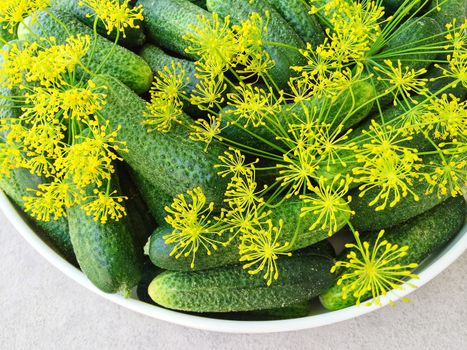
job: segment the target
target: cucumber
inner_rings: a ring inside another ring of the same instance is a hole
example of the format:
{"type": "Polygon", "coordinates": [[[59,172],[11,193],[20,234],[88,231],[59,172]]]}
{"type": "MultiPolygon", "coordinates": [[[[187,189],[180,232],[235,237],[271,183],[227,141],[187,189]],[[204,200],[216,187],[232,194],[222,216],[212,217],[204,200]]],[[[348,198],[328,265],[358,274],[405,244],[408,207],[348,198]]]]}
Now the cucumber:
{"type": "Polygon", "coordinates": [[[149,286],[149,294],[156,303],[167,308],[193,312],[225,312],[248,311],[284,307],[309,300],[327,289],[334,281],[334,276],[329,272],[334,260],[328,256],[310,253],[305,255],[281,258],[276,261],[280,277],[268,287],[262,277],[258,275],[252,276],[239,265],[198,272],[182,272],[166,271],[156,277],[149,286]]]}
{"type": "Polygon", "coordinates": [[[429,16],[438,22],[443,29],[445,29],[445,26],[450,23],[456,18],[456,25],[461,25],[464,21],[466,17],[467,5],[467,0],[432,0],[429,9],[431,11],[428,16],[429,16]],[[440,11],[437,10],[438,5],[440,7],[440,11]]]}
{"type": "MultiPolygon", "coordinates": [[[[172,227],[165,225],[157,228],[149,240],[147,248],[147,252],[151,260],[155,265],[168,270],[185,271],[200,270],[204,270],[238,263],[240,257],[238,250],[239,238],[235,238],[226,248],[219,244],[218,250],[212,251],[209,256],[204,248],[197,251],[194,269],[191,266],[191,258],[181,257],[178,259],[169,255],[175,244],[165,244],[164,237],[172,232],[172,227]]],[[[278,225],[281,218],[284,223],[278,243],[281,245],[292,241],[296,228],[298,231],[297,238],[294,244],[290,249],[294,251],[314,244],[328,238],[328,232],[319,228],[310,231],[309,227],[316,221],[317,217],[311,213],[305,216],[299,221],[300,210],[303,205],[300,200],[292,199],[286,201],[274,209],[270,217],[274,225],[278,225]]],[[[348,218],[344,216],[338,219],[338,230],[346,225],[348,218]]]]}
{"type": "MultiPolygon", "coordinates": [[[[443,90],[442,93],[451,94],[461,99],[465,100],[467,97],[467,88],[463,84],[459,83],[455,86],[445,89],[445,87],[453,82],[455,78],[448,77],[444,75],[442,70],[433,66],[432,66],[424,77],[430,79],[435,79],[437,80],[427,82],[427,86],[429,90],[433,93],[437,93],[441,90],[443,90]]],[[[449,70],[449,64],[444,64],[440,66],[445,68],[443,69],[449,70]]]]}
{"type": "Polygon", "coordinates": [[[265,0],[285,19],[286,19],[291,26],[304,42],[311,43],[313,48],[315,48],[324,42],[325,34],[318,20],[315,16],[309,14],[309,9],[302,0],[265,0]]]}
{"type": "MultiPolygon", "coordinates": [[[[109,121],[112,128],[121,127],[118,138],[126,142],[128,152],[120,152],[121,157],[137,172],[153,185],[156,189],[173,197],[196,187],[201,186],[209,202],[213,202],[220,207],[223,202],[223,195],[226,189],[228,179],[219,177],[214,165],[218,163],[218,157],[223,154],[225,148],[216,142],[212,142],[206,153],[203,144],[189,139],[189,129],[185,126],[175,125],[170,132],[164,133],[156,132],[148,133],[143,122],[146,106],[146,102],[117,80],[109,76],[100,75],[93,79],[98,86],[105,86],[107,97],[106,104],[100,113],[101,119],[109,121]]],[[[187,116],[186,123],[192,122],[187,116]]]]}
{"type": "MultiPolygon", "coordinates": [[[[458,197],[450,198],[426,212],[414,218],[399,226],[386,230],[385,237],[391,244],[397,244],[400,246],[410,246],[406,256],[396,262],[402,265],[413,263],[420,263],[431,254],[445,245],[452,237],[458,233],[464,224],[467,212],[467,206],[464,198],[460,196],[458,197]]],[[[350,293],[344,301],[341,297],[342,293],[342,286],[335,285],[320,296],[320,300],[323,306],[329,310],[338,310],[355,304],[356,300],[350,293]]],[[[373,232],[368,235],[369,242],[374,242],[379,232],[373,232]]],[[[371,293],[362,298],[362,302],[371,298],[371,293]]],[[[341,259],[345,259],[346,255],[349,251],[344,251],[341,255],[341,259]]]]}
{"type": "MultiPolygon", "coordinates": [[[[27,216],[28,221],[33,225],[37,227],[39,236],[47,242],[62,256],[70,263],[76,264],[76,260],[72,245],[68,228],[68,222],[64,217],[57,220],[52,220],[47,222],[36,220],[29,216],[27,216]]],[[[0,177],[0,189],[4,191],[17,206],[24,211],[25,210],[23,197],[27,196],[31,196],[40,184],[45,182],[44,178],[31,174],[28,170],[21,168],[12,170],[10,177],[0,177]]]]}
{"type": "MultiPolygon", "coordinates": [[[[353,198],[349,205],[355,213],[351,220],[351,222],[355,229],[361,232],[378,230],[395,226],[404,222],[428,210],[441,203],[447,196],[438,197],[437,193],[424,194],[429,186],[426,181],[414,181],[411,190],[420,197],[418,201],[414,199],[413,195],[409,194],[403,198],[392,208],[388,205],[383,211],[375,211],[375,206],[370,207],[369,204],[375,197],[379,191],[377,187],[370,190],[362,197],[359,196],[360,191],[357,189],[350,190],[349,195],[353,198]]],[[[438,155],[423,156],[423,163],[426,164],[440,156],[438,155]]]]}
{"type": "MultiPolygon", "coordinates": [[[[376,97],[375,91],[372,85],[365,81],[358,81],[349,88],[341,93],[334,102],[325,98],[312,98],[303,102],[303,106],[299,104],[290,104],[284,105],[281,114],[277,119],[282,123],[283,130],[288,130],[288,124],[305,117],[303,110],[304,107],[311,111],[317,106],[318,114],[322,122],[331,123],[334,128],[343,123],[343,131],[357,124],[367,117],[373,106],[372,100],[376,97]]],[[[253,148],[271,152],[275,151],[272,147],[260,139],[253,136],[242,128],[236,125],[231,125],[222,130],[222,135],[225,139],[229,139],[253,148]]],[[[258,136],[274,144],[278,144],[282,147],[286,146],[276,141],[276,136],[266,127],[261,125],[256,128],[250,128],[249,130],[258,136]]],[[[232,113],[228,113],[233,107],[226,107],[223,111],[223,123],[235,121],[237,117],[232,113]]]]}
{"type": "MultiPolygon", "coordinates": [[[[152,72],[149,66],[143,59],[132,52],[120,46],[116,46],[110,41],[98,35],[95,48],[92,57],[90,51],[82,60],[90,70],[97,74],[98,73],[108,74],[120,80],[137,93],[139,94],[149,91],[152,80],[152,72]]],[[[38,37],[55,37],[58,44],[63,44],[70,35],[88,35],[93,37],[93,30],[89,28],[71,15],[58,10],[50,10],[46,12],[42,11],[37,13],[34,18],[28,17],[20,26],[18,30],[18,37],[23,40],[30,41],[37,40],[38,37]],[[55,18],[66,24],[66,29],[57,22],[55,18]]]]}
{"type": "MultiPolygon", "coordinates": [[[[71,13],[74,16],[89,27],[93,28],[95,20],[95,12],[89,8],[83,5],[80,5],[81,0],[52,0],[52,5],[63,11],[71,13]]],[[[125,28],[125,37],[121,32],[119,35],[119,39],[118,44],[129,48],[137,48],[142,46],[146,42],[146,37],[143,28],[143,21],[137,20],[134,24],[140,28],[131,28],[129,27],[125,28]]],[[[96,28],[98,33],[114,42],[117,37],[117,30],[114,29],[109,35],[102,20],[98,20],[96,28]]],[[[124,0],[119,0],[120,5],[124,3],[124,0]]]]}
{"type": "Polygon", "coordinates": [[[150,304],[154,304],[154,303],[148,293],[148,288],[153,279],[159,274],[164,271],[148,262],[143,265],[143,271],[139,282],[136,289],[136,293],[139,300],[150,304]]]}
{"type": "Polygon", "coordinates": [[[200,26],[199,17],[211,18],[211,14],[202,8],[187,0],[139,0],[138,4],[143,5],[145,17],[144,22],[150,40],[155,44],[180,55],[187,58],[196,59],[194,55],[186,53],[185,49],[189,46],[189,42],[182,37],[191,32],[191,26],[200,26]]]}
{"type": "Polygon", "coordinates": [[[9,41],[16,39],[16,34],[14,33],[10,33],[8,30],[8,29],[3,28],[3,24],[1,24],[0,27],[0,43],[3,44],[9,41]]]}
{"type": "Polygon", "coordinates": [[[184,90],[187,94],[191,94],[195,90],[196,86],[200,81],[195,75],[196,71],[195,63],[191,61],[174,57],[166,53],[159,48],[150,44],[146,44],[143,48],[139,53],[139,54],[148,64],[151,68],[155,76],[159,71],[163,71],[165,66],[171,68],[173,62],[176,66],[180,65],[185,73],[185,80],[186,86],[184,90]]]}
{"type": "Polygon", "coordinates": [[[81,270],[95,286],[104,292],[109,293],[121,292],[127,295],[134,286],[139,282],[141,275],[141,257],[136,248],[129,224],[125,218],[119,221],[109,220],[105,225],[89,216],[77,205],[67,210],[68,215],[70,235],[74,250],[81,270]]]}
{"type": "Polygon", "coordinates": [[[292,319],[304,317],[308,316],[310,314],[311,308],[310,302],[307,301],[303,302],[294,304],[284,307],[246,312],[213,313],[201,314],[205,317],[208,317],[218,319],[232,320],[247,321],[266,321],[279,320],[292,319]]]}
{"type": "Polygon", "coordinates": [[[265,49],[276,64],[269,72],[271,79],[281,88],[286,87],[289,80],[293,73],[290,67],[300,65],[306,63],[305,59],[298,50],[304,48],[305,46],[302,40],[285,19],[280,16],[278,12],[263,0],[256,0],[253,2],[241,0],[207,0],[207,6],[210,11],[218,13],[221,17],[231,16],[232,23],[239,23],[248,19],[253,12],[260,14],[267,25],[267,31],[263,39],[265,42],[278,43],[278,45],[265,45],[265,49]],[[287,48],[279,45],[286,45],[294,48],[287,48]]]}
{"type": "Polygon", "coordinates": [[[409,13],[413,13],[419,10],[421,6],[422,2],[421,0],[383,0],[382,3],[385,9],[385,13],[389,14],[393,14],[399,11],[399,9],[403,6],[406,8],[409,4],[413,6],[409,12],[409,13]]]}

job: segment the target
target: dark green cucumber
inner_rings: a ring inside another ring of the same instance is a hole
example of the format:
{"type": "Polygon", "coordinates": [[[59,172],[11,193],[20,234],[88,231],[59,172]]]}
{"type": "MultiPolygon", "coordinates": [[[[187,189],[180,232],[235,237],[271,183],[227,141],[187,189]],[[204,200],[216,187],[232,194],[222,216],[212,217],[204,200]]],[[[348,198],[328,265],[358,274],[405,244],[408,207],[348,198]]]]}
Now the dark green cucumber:
{"type": "Polygon", "coordinates": [[[382,5],[385,9],[385,13],[389,14],[393,14],[397,12],[402,10],[401,7],[407,8],[409,4],[411,6],[412,6],[409,12],[410,13],[414,13],[414,12],[419,10],[422,3],[422,0],[383,0],[382,5]]]}
{"type": "MultiPolygon", "coordinates": [[[[291,26],[304,42],[311,43],[313,48],[315,48],[324,42],[325,34],[318,20],[315,16],[309,14],[309,9],[303,0],[266,0],[284,19],[286,19],[291,26]]],[[[264,0],[258,0],[263,2],[264,0]]]]}
{"type": "MultiPolygon", "coordinates": [[[[426,181],[420,179],[414,182],[410,189],[420,198],[417,202],[410,193],[405,196],[392,208],[388,205],[383,211],[375,211],[376,205],[370,207],[369,204],[376,196],[379,193],[380,189],[376,187],[366,192],[363,198],[359,196],[360,192],[357,188],[350,191],[349,194],[353,198],[349,205],[356,214],[351,218],[351,222],[355,229],[361,232],[378,230],[395,226],[404,222],[432,208],[440,203],[448,197],[446,196],[439,196],[435,193],[425,194],[429,186],[426,181]]],[[[436,159],[439,155],[432,155],[423,157],[423,163],[427,165],[431,161],[436,159]]]]}
{"type": "MultiPolygon", "coordinates": [[[[238,263],[240,257],[238,250],[239,239],[237,238],[226,247],[219,245],[217,250],[212,251],[209,256],[205,249],[200,249],[196,255],[195,266],[191,268],[191,257],[181,257],[178,259],[169,255],[175,244],[165,244],[164,237],[172,232],[172,228],[167,225],[158,227],[151,237],[146,248],[148,254],[151,260],[155,265],[168,270],[184,271],[199,270],[204,270],[238,263]]],[[[309,227],[316,221],[317,217],[313,214],[309,213],[300,219],[300,209],[304,204],[299,200],[289,200],[276,207],[271,215],[271,219],[274,225],[278,225],[281,218],[284,222],[279,240],[279,244],[291,243],[296,230],[297,230],[297,237],[294,245],[289,248],[292,250],[296,250],[313,245],[328,238],[328,232],[318,227],[310,232],[309,227]]],[[[343,215],[338,221],[338,229],[344,227],[349,217],[343,215]]]]}
{"type": "MultiPolygon", "coordinates": [[[[311,111],[316,107],[320,121],[329,124],[336,128],[342,122],[344,131],[366,118],[373,106],[373,101],[376,95],[372,84],[365,81],[358,81],[349,88],[341,93],[335,101],[324,98],[312,98],[303,102],[303,105],[299,104],[292,104],[284,105],[282,111],[277,118],[279,122],[283,124],[283,129],[288,131],[288,124],[294,123],[305,118],[303,109],[305,108],[311,111]]],[[[261,125],[256,128],[250,128],[249,130],[261,138],[255,137],[238,125],[231,125],[222,130],[223,136],[227,139],[258,149],[268,151],[273,151],[274,149],[260,138],[283,147],[285,146],[276,140],[276,136],[267,128],[261,125]]],[[[235,121],[237,117],[232,113],[228,113],[233,107],[225,107],[223,115],[223,120],[225,123],[235,121]]],[[[242,124],[241,119],[238,123],[242,124]]]]}
{"type": "Polygon", "coordinates": [[[309,300],[330,287],[334,281],[334,276],[329,272],[335,260],[327,256],[311,254],[281,258],[276,261],[280,277],[268,287],[262,276],[256,275],[252,276],[239,265],[204,271],[186,272],[179,272],[167,271],[157,276],[149,286],[149,295],[158,304],[171,309],[195,312],[225,312],[248,311],[283,307],[309,300]]]}
{"type": "MultiPolygon", "coordinates": [[[[139,54],[148,64],[151,68],[155,76],[159,72],[164,70],[164,67],[168,67],[171,68],[173,63],[178,67],[179,64],[185,73],[185,83],[186,85],[184,91],[188,94],[192,93],[196,86],[199,82],[199,79],[195,76],[196,70],[195,63],[191,61],[174,57],[166,53],[162,50],[154,45],[148,44],[143,47],[139,54]]],[[[177,68],[177,72],[179,71],[177,68]]]]}
{"type": "Polygon", "coordinates": [[[206,317],[217,319],[249,321],[261,321],[278,320],[293,319],[298,318],[305,317],[309,315],[311,310],[310,302],[307,301],[303,302],[294,304],[284,307],[246,312],[211,313],[204,313],[203,316],[206,317]]]}
{"type": "Polygon", "coordinates": [[[269,72],[271,79],[281,88],[286,87],[289,80],[293,73],[291,67],[305,63],[306,61],[298,49],[304,48],[304,43],[298,35],[282,16],[268,4],[263,0],[256,0],[252,2],[241,0],[207,0],[207,6],[210,11],[218,13],[221,17],[231,16],[232,23],[239,23],[248,19],[253,12],[259,13],[267,24],[267,32],[264,36],[263,41],[271,43],[278,43],[278,45],[270,44],[265,45],[265,49],[269,54],[271,58],[275,61],[275,65],[269,72]]]}
{"type": "Polygon", "coordinates": [[[211,18],[211,14],[202,8],[187,0],[139,0],[137,3],[143,5],[145,12],[145,18],[144,22],[149,38],[154,43],[166,49],[188,58],[196,59],[196,57],[184,51],[189,46],[189,42],[183,37],[192,31],[191,26],[200,26],[199,17],[211,18]]]}
{"type": "Polygon", "coordinates": [[[96,287],[107,293],[115,293],[120,292],[127,294],[140,280],[142,267],[141,262],[142,256],[136,247],[129,223],[126,218],[119,221],[110,220],[104,224],[87,215],[78,205],[68,209],[68,217],[71,241],[80,267],[83,272],[96,287]]]}
{"type": "MultiPolygon", "coordinates": [[[[467,211],[466,203],[464,198],[460,196],[454,198],[450,198],[428,211],[410,220],[403,224],[390,229],[386,230],[384,237],[392,244],[397,244],[400,246],[410,246],[406,256],[396,262],[402,265],[413,263],[420,263],[431,254],[442,247],[455,235],[459,232],[465,222],[467,211]]],[[[325,308],[331,310],[338,310],[355,304],[356,300],[350,293],[345,300],[341,298],[342,294],[342,286],[335,285],[320,296],[320,301],[325,308]]],[[[367,238],[370,242],[374,242],[379,232],[369,233],[367,238]]],[[[362,298],[362,302],[371,298],[371,293],[362,298]]],[[[347,250],[341,254],[341,259],[346,259],[347,250]]]]}
{"type": "MultiPolygon", "coordinates": [[[[159,190],[173,197],[199,186],[203,189],[208,201],[213,202],[219,206],[223,203],[223,195],[226,189],[228,179],[221,178],[214,167],[218,162],[218,157],[226,150],[220,144],[213,142],[205,153],[203,144],[189,139],[190,130],[185,126],[176,125],[167,133],[154,132],[148,133],[143,122],[146,109],[146,102],[117,80],[109,76],[97,76],[93,79],[97,85],[106,87],[107,101],[100,114],[103,119],[108,120],[113,128],[121,127],[118,138],[125,142],[129,152],[120,152],[120,154],[132,168],[159,190]]],[[[192,122],[188,117],[184,120],[188,123],[192,122]]]]}
{"type": "MultiPolygon", "coordinates": [[[[101,36],[97,36],[96,45],[91,57],[91,52],[85,55],[82,61],[86,64],[89,69],[95,73],[108,74],[120,80],[134,91],[139,94],[143,93],[149,90],[152,82],[152,71],[145,61],[134,53],[120,46],[116,46],[110,41],[101,36]]],[[[43,11],[36,14],[33,21],[30,16],[25,21],[26,24],[21,24],[18,34],[20,39],[32,41],[39,37],[55,37],[58,44],[63,44],[70,35],[88,35],[93,37],[93,30],[82,23],[71,15],[58,10],[52,10],[48,12],[43,11]],[[54,17],[66,24],[66,29],[54,19],[54,17]]]]}
{"type": "MultiPolygon", "coordinates": [[[[63,218],[46,222],[36,220],[28,215],[28,221],[38,228],[38,234],[56,250],[61,255],[68,261],[75,264],[76,260],[70,238],[67,219],[63,218]]],[[[19,208],[24,211],[25,207],[23,197],[33,195],[35,190],[37,190],[38,185],[45,182],[44,178],[31,174],[27,169],[19,168],[12,171],[9,177],[0,178],[0,189],[4,191],[19,208]]]]}
{"type": "MultiPolygon", "coordinates": [[[[52,4],[61,10],[70,13],[82,22],[92,28],[93,28],[95,20],[95,12],[89,8],[83,5],[80,5],[81,0],[52,0],[52,4]]],[[[134,24],[140,28],[133,28],[127,27],[125,30],[125,37],[121,32],[119,36],[118,44],[130,48],[136,48],[141,46],[146,42],[146,37],[143,28],[143,22],[138,20],[134,24]]],[[[104,23],[100,20],[98,20],[96,29],[99,34],[113,41],[117,38],[117,31],[114,29],[109,35],[104,23]]],[[[120,4],[124,3],[124,0],[119,0],[120,4]]]]}
{"type": "Polygon", "coordinates": [[[456,20],[456,24],[461,25],[464,21],[466,17],[467,5],[467,0],[432,0],[429,10],[433,10],[429,14],[429,16],[437,21],[445,31],[446,24],[452,23],[455,18],[456,20]],[[440,7],[440,11],[437,10],[438,5],[440,7]]]}
{"type": "Polygon", "coordinates": [[[148,262],[143,265],[143,271],[139,282],[136,289],[136,293],[139,300],[150,304],[154,304],[154,303],[148,293],[148,289],[150,284],[155,277],[163,271],[163,270],[155,266],[152,263],[148,262]]]}

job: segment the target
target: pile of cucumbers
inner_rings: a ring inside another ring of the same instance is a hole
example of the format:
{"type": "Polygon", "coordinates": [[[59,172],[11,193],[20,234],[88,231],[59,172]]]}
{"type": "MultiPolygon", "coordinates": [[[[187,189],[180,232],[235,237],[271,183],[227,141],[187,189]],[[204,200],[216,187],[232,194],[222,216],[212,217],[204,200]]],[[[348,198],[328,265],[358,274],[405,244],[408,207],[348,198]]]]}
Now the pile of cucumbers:
{"type": "MultiPolygon", "coordinates": [[[[143,123],[148,92],[154,75],[173,62],[180,64],[190,77],[190,83],[184,87],[189,94],[198,82],[195,67],[195,57],[185,51],[188,44],[185,37],[192,25],[198,25],[200,16],[210,17],[212,12],[231,17],[232,23],[239,23],[253,12],[268,16],[267,41],[285,44],[281,46],[270,45],[265,48],[276,64],[269,74],[279,87],[285,87],[294,73],[291,67],[302,64],[304,59],[298,50],[291,50],[286,47],[306,48],[306,42],[315,46],[325,41],[325,29],[318,17],[309,15],[304,0],[141,0],[132,2],[143,6],[145,20],[129,30],[114,48],[115,31],[109,34],[101,23],[97,22],[98,35],[93,54],[84,58],[91,70],[99,68],[99,75],[92,79],[99,86],[106,86],[107,99],[100,116],[115,129],[120,127],[119,138],[125,141],[128,150],[118,154],[125,161],[119,166],[113,182],[116,191],[128,197],[126,218],[118,222],[110,221],[104,225],[85,215],[81,209],[69,209],[66,219],[44,223],[28,218],[42,236],[66,259],[80,268],[95,285],[105,292],[130,294],[135,286],[140,300],[172,309],[236,319],[280,319],[306,316],[309,312],[309,303],[318,297],[325,308],[335,310],[352,305],[356,300],[341,298],[341,291],[335,282],[339,275],[330,272],[335,261],[344,259],[347,252],[336,251],[327,240],[327,232],[318,230],[312,235],[306,233],[311,223],[302,223],[292,257],[277,260],[280,279],[268,287],[261,277],[249,275],[238,262],[238,249],[234,243],[209,254],[201,250],[197,253],[195,270],[190,265],[190,259],[177,259],[169,254],[174,246],[165,243],[164,238],[172,229],[165,223],[165,206],[170,204],[174,196],[199,186],[203,188],[208,201],[221,208],[228,180],[219,176],[214,166],[227,148],[214,140],[206,152],[203,144],[190,139],[188,129],[177,124],[167,133],[148,133],[143,123]],[[105,59],[112,49],[110,59],[105,59]]],[[[467,209],[464,197],[425,195],[427,184],[420,183],[411,188],[421,199],[416,201],[410,196],[404,197],[396,207],[377,212],[368,204],[371,195],[360,197],[354,188],[350,208],[356,213],[339,223],[339,229],[345,230],[347,220],[370,240],[382,229],[386,230],[386,238],[392,243],[411,247],[404,261],[419,263],[446,244],[464,226],[467,209]]],[[[77,0],[54,0],[49,10],[40,12],[18,28],[17,38],[8,33],[8,40],[33,41],[37,38],[54,36],[61,44],[71,35],[84,34],[93,35],[94,20],[87,15],[77,0]]],[[[448,5],[432,17],[412,18],[420,29],[403,31],[387,43],[387,49],[439,34],[449,17],[464,19],[466,0],[447,0],[448,5]]],[[[23,196],[47,180],[17,169],[11,176],[0,180],[0,187],[20,209],[24,209],[23,196]]],[[[283,241],[291,239],[299,220],[301,201],[289,199],[274,211],[272,222],[284,221],[283,241]]],[[[336,102],[336,111],[347,110],[349,104],[371,99],[376,93],[373,84],[363,82],[353,87],[352,98],[344,96],[336,102]]],[[[361,133],[374,110],[370,105],[350,118],[348,127],[363,122],[351,134],[361,133]]],[[[246,145],[267,151],[266,146],[242,134],[237,127],[223,131],[230,137],[246,145]]],[[[403,1],[385,0],[382,4],[395,12],[403,1]]],[[[383,114],[389,118],[397,116],[402,111],[390,106],[383,114]]],[[[436,55],[417,59],[417,64],[424,60],[427,66],[436,59],[436,55]]],[[[188,108],[184,117],[187,124],[195,122],[188,108]]],[[[331,168],[324,176],[330,176],[343,170],[331,168]]],[[[465,90],[461,86],[455,93],[465,99],[465,90]]]]}

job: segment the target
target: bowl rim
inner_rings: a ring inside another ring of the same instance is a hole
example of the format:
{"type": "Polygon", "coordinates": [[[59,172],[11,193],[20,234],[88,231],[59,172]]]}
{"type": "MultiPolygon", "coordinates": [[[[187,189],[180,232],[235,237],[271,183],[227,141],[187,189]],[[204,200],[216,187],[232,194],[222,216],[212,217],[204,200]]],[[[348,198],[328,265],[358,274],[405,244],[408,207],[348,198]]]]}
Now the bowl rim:
{"type": "MultiPolygon", "coordinates": [[[[227,333],[255,334],[305,330],[336,323],[354,318],[371,312],[381,308],[411,293],[415,288],[405,288],[396,293],[392,291],[382,298],[380,305],[364,306],[353,306],[340,310],[327,312],[295,319],[266,321],[243,321],[212,319],[200,316],[190,315],[146,303],[135,299],[127,298],[117,294],[107,294],[96,288],[85,276],[81,271],[68,262],[44,242],[23,219],[18,211],[4,193],[0,190],[0,208],[12,225],[31,246],[50,263],[63,273],[87,289],[121,306],[146,316],[182,326],[208,331],[227,333]]],[[[409,281],[419,288],[434,278],[464,253],[467,249],[467,222],[456,237],[443,249],[439,252],[437,257],[418,272],[419,279],[413,279],[409,281]]]]}

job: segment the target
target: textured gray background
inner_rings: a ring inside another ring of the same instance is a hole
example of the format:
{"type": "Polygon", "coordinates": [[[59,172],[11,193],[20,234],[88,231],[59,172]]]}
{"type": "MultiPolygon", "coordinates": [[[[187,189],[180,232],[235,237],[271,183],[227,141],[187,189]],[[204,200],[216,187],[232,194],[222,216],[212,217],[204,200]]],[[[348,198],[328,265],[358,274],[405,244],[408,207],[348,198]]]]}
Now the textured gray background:
{"type": "Polygon", "coordinates": [[[321,350],[360,349],[444,349],[448,350],[467,349],[467,284],[465,280],[467,273],[467,253],[433,281],[411,294],[411,303],[401,303],[343,323],[306,331],[276,334],[256,335],[232,335],[206,332],[180,327],[140,315],[116,305],[88,291],[57,270],[34,251],[9,224],[4,215],[0,214],[0,349],[48,349],[165,349],[169,350],[212,349],[266,349],[270,350],[289,349],[317,349],[321,350]]]}

